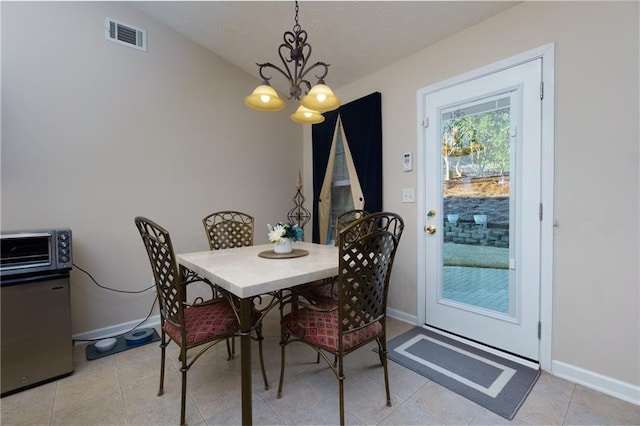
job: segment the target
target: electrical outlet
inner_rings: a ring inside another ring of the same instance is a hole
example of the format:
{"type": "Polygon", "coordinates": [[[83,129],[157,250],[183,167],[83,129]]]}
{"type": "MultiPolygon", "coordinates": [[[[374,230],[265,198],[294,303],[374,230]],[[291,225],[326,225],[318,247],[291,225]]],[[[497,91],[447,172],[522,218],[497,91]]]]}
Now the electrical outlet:
{"type": "Polygon", "coordinates": [[[402,191],[402,202],[405,203],[411,203],[415,202],[415,189],[413,188],[404,188],[402,191]]]}

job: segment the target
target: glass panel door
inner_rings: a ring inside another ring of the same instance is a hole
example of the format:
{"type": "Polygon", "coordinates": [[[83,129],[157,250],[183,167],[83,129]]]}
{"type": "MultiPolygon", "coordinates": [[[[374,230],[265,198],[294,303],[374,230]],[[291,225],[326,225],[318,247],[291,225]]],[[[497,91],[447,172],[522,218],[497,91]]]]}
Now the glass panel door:
{"type": "Polygon", "coordinates": [[[424,202],[424,228],[425,324],[533,360],[538,359],[538,335],[540,284],[540,194],[541,106],[539,94],[541,71],[541,60],[536,60],[426,93],[423,100],[425,113],[424,202]]]}

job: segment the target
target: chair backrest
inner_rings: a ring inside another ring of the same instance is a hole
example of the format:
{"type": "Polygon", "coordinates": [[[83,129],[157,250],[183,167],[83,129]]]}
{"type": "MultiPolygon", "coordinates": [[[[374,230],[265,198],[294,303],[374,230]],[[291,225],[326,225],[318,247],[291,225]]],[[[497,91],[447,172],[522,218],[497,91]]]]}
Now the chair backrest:
{"type": "Polygon", "coordinates": [[[386,314],[387,296],[390,276],[398,244],[404,228],[403,220],[398,214],[382,212],[368,215],[356,220],[339,232],[338,316],[342,334],[356,331],[384,318],[386,314]]]}
{"type": "Polygon", "coordinates": [[[210,250],[215,250],[253,245],[254,225],[254,218],[251,216],[242,212],[234,211],[222,211],[215,212],[207,216],[202,220],[209,243],[210,250]]]}
{"type": "Polygon", "coordinates": [[[367,211],[359,209],[347,211],[338,216],[336,223],[336,229],[335,244],[337,247],[338,241],[338,236],[341,230],[347,226],[354,221],[363,217],[369,214],[367,211]]]}
{"type": "Polygon", "coordinates": [[[139,231],[148,255],[156,286],[160,307],[161,319],[181,328],[184,333],[184,304],[185,296],[183,292],[183,288],[180,284],[181,279],[170,236],[168,231],[149,219],[140,216],[135,218],[135,224],[139,231]]]}

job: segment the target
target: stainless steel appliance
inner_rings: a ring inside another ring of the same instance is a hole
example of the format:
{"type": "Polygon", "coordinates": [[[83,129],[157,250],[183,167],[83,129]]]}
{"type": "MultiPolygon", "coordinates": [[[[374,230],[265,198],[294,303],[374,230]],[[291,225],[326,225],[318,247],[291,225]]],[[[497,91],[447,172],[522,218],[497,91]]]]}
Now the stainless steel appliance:
{"type": "Polygon", "coordinates": [[[73,373],[69,272],[72,266],[72,245],[70,229],[52,229],[40,231],[1,232],[0,237],[0,302],[1,306],[0,363],[0,384],[2,397],[73,373]]]}
{"type": "Polygon", "coordinates": [[[72,258],[71,229],[51,229],[50,230],[3,232],[0,235],[1,254],[0,259],[0,277],[13,277],[71,270],[72,264],[72,258]]]}

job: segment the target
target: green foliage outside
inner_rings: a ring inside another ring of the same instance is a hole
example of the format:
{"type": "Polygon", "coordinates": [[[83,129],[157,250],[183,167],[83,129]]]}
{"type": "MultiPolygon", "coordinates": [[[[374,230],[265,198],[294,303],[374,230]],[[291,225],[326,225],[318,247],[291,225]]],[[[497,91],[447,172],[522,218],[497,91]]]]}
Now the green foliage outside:
{"type": "Polygon", "coordinates": [[[443,158],[445,162],[445,180],[466,175],[474,176],[501,175],[509,171],[510,155],[509,147],[510,143],[510,117],[509,108],[447,120],[443,123],[442,146],[443,158]],[[461,171],[464,165],[465,172],[461,171]]]}
{"type": "MultiPolygon", "coordinates": [[[[510,108],[506,107],[486,112],[461,116],[447,120],[442,125],[442,150],[444,165],[444,179],[448,180],[465,176],[474,177],[502,175],[510,172],[510,129],[511,125],[510,108]]],[[[470,267],[507,269],[509,261],[509,252],[507,248],[450,243],[444,243],[443,248],[444,266],[461,266],[470,267]]]]}

